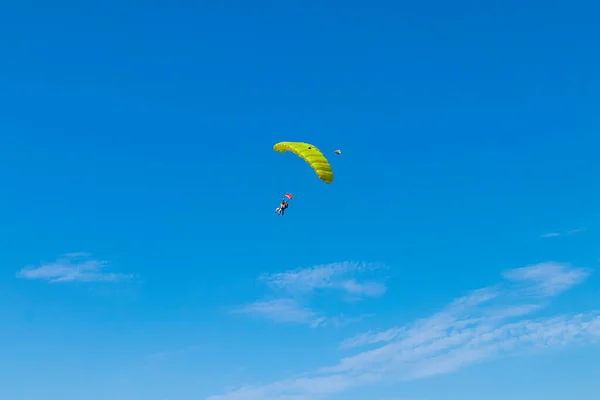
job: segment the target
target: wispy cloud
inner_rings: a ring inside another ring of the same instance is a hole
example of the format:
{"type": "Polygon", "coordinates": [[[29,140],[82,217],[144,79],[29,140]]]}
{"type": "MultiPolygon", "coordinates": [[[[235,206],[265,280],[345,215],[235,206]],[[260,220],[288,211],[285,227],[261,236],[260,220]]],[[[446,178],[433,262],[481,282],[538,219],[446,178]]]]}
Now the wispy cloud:
{"type": "Polygon", "coordinates": [[[547,262],[508,271],[503,275],[510,280],[529,284],[532,289],[540,294],[549,296],[556,295],[585,280],[589,274],[589,270],[584,268],[573,268],[567,264],[562,264],[554,262],[547,262]]]}
{"type": "Polygon", "coordinates": [[[358,281],[355,277],[356,275],[374,271],[384,268],[382,264],[369,263],[341,262],[305,268],[300,268],[280,273],[262,275],[261,280],[265,281],[272,287],[278,289],[282,289],[293,294],[305,294],[320,289],[342,289],[350,294],[363,296],[376,297],[385,294],[386,289],[386,285],[381,282],[369,281],[358,281]]]}
{"type": "Polygon", "coordinates": [[[576,234],[585,231],[585,228],[576,228],[578,229],[573,229],[568,231],[562,232],[551,232],[540,235],[541,238],[550,238],[564,236],[576,234]]]}
{"type": "Polygon", "coordinates": [[[283,298],[278,299],[259,301],[236,308],[233,312],[249,314],[268,319],[274,322],[285,323],[293,323],[308,324],[314,327],[318,326],[326,319],[294,299],[283,298]]]}
{"type": "Polygon", "coordinates": [[[539,236],[542,238],[546,238],[557,237],[561,236],[561,234],[556,232],[549,232],[551,233],[546,233],[539,236]]]}
{"type": "Polygon", "coordinates": [[[453,301],[442,311],[404,326],[394,327],[382,332],[367,332],[346,340],[340,345],[342,349],[355,351],[359,346],[370,346],[367,350],[342,358],[337,363],[297,377],[264,385],[247,386],[223,395],[210,396],[207,400],[320,400],[349,389],[382,381],[396,381],[422,379],[436,375],[450,373],[466,366],[503,356],[515,356],[527,352],[578,344],[589,344],[600,340],[600,311],[596,311],[539,318],[527,318],[546,304],[548,299],[581,282],[588,274],[587,270],[575,268],[568,265],[549,262],[508,271],[504,275],[504,279],[496,285],[479,289],[453,301]],[[523,285],[537,290],[523,290],[523,285]]]}
{"type": "Polygon", "coordinates": [[[238,307],[232,310],[235,313],[249,314],[255,317],[267,319],[273,322],[282,323],[307,324],[312,327],[327,326],[341,327],[352,323],[361,321],[371,316],[371,314],[366,314],[355,317],[348,317],[342,314],[334,316],[326,316],[315,311],[304,305],[299,300],[288,298],[281,298],[254,302],[249,304],[238,307]]]}
{"type": "Polygon", "coordinates": [[[262,275],[259,279],[267,284],[274,292],[275,298],[257,301],[234,309],[234,313],[244,313],[281,323],[292,323],[307,324],[313,327],[324,326],[342,326],[362,319],[366,316],[350,317],[340,316],[326,316],[312,309],[307,305],[308,299],[319,291],[328,290],[338,290],[346,295],[345,300],[354,300],[369,297],[379,297],[384,295],[387,289],[383,282],[374,280],[362,280],[358,278],[368,273],[383,269],[383,265],[372,263],[341,262],[306,268],[300,268],[279,273],[262,275]]]}
{"type": "Polygon", "coordinates": [[[112,282],[134,278],[132,274],[110,273],[105,271],[108,262],[90,258],[90,254],[86,253],[70,253],[58,258],[55,262],[43,263],[38,266],[28,266],[17,272],[17,277],[27,279],[32,279],[45,280],[52,283],[63,282],[72,282],[76,281],[85,282],[112,282]]]}
{"type": "Polygon", "coordinates": [[[343,281],[340,285],[340,287],[347,291],[349,294],[358,296],[375,297],[383,296],[386,292],[387,288],[385,284],[378,282],[368,282],[360,283],[352,279],[343,281]]]}

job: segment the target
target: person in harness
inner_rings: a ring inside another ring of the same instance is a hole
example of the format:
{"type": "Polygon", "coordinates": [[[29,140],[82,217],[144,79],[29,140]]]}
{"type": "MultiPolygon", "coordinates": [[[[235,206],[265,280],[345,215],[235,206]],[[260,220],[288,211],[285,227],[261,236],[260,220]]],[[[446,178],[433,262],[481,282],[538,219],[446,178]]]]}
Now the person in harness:
{"type": "Polygon", "coordinates": [[[291,194],[286,194],[284,198],[282,200],[280,205],[275,211],[279,216],[283,216],[285,212],[289,205],[288,200],[293,198],[291,194]]]}
{"type": "Polygon", "coordinates": [[[285,212],[285,210],[289,205],[286,199],[283,199],[280,205],[276,210],[277,214],[281,216],[283,216],[285,212]]]}

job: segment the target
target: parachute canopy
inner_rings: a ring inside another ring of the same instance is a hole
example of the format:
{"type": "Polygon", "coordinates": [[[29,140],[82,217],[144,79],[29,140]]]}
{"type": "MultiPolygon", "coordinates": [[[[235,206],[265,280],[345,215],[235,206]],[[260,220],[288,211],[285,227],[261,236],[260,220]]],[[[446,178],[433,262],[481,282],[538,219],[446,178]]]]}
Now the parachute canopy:
{"type": "Polygon", "coordinates": [[[322,181],[328,184],[332,183],[334,177],[332,169],[328,161],[318,148],[311,144],[300,142],[281,142],[274,145],[274,150],[278,152],[283,153],[290,151],[300,157],[310,165],[322,181]]]}
{"type": "Polygon", "coordinates": [[[293,200],[293,195],[290,193],[286,193],[285,196],[286,197],[291,200],[292,198],[293,200]]]}

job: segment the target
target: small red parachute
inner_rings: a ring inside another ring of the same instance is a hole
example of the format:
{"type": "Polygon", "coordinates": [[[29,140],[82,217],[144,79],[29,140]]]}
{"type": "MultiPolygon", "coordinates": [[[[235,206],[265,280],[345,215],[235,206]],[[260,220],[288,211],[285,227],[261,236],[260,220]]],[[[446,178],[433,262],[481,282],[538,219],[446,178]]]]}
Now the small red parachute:
{"type": "Polygon", "coordinates": [[[290,193],[286,193],[285,196],[286,197],[291,200],[292,198],[293,200],[293,195],[290,193]]]}

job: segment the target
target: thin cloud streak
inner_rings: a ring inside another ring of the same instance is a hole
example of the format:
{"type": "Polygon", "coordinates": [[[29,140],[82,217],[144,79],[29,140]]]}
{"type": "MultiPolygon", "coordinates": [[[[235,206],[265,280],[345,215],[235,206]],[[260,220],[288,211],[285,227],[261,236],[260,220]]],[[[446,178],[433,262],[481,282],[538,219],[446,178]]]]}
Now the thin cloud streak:
{"type": "Polygon", "coordinates": [[[313,310],[294,299],[273,299],[259,301],[236,308],[232,310],[233,313],[248,314],[254,317],[267,319],[273,322],[282,323],[305,324],[311,326],[312,328],[328,326],[341,327],[353,323],[361,321],[371,316],[370,314],[361,315],[357,317],[348,317],[342,315],[327,317],[313,310]]]}
{"type": "Polygon", "coordinates": [[[290,270],[280,273],[262,275],[259,279],[267,283],[277,297],[267,300],[261,300],[235,308],[233,313],[248,314],[278,323],[290,323],[307,324],[313,327],[333,326],[340,327],[364,319],[364,315],[356,317],[336,316],[325,316],[307,306],[309,298],[318,294],[316,290],[340,290],[347,296],[342,299],[349,301],[362,299],[366,297],[380,297],[386,293],[387,288],[384,283],[371,280],[359,281],[358,275],[376,271],[385,268],[382,264],[370,263],[341,262],[306,268],[301,268],[290,270]]]}
{"type": "Polygon", "coordinates": [[[387,289],[386,285],[378,282],[370,282],[360,283],[353,279],[340,282],[339,286],[345,290],[350,294],[357,296],[376,297],[382,296],[386,293],[387,289]]]}
{"type": "Polygon", "coordinates": [[[233,310],[234,313],[250,314],[254,316],[263,318],[280,323],[289,323],[308,324],[314,327],[319,326],[325,319],[317,313],[293,299],[285,298],[278,299],[259,301],[239,307],[233,310]]]}
{"type": "Polygon", "coordinates": [[[28,266],[18,271],[16,275],[20,278],[34,280],[45,280],[51,283],[68,282],[112,282],[133,279],[133,274],[110,273],[103,271],[108,264],[106,261],[91,259],[89,253],[68,253],[51,263],[43,263],[38,266],[28,266]]]}
{"type": "Polygon", "coordinates": [[[541,238],[545,238],[558,237],[562,235],[560,233],[552,232],[550,233],[548,233],[540,235],[541,238]]]}
{"type": "Polygon", "coordinates": [[[353,295],[360,295],[372,297],[378,297],[385,293],[386,287],[383,283],[377,282],[360,282],[353,276],[385,268],[381,264],[371,263],[341,262],[305,268],[300,268],[280,273],[262,275],[261,280],[266,281],[268,285],[275,289],[280,289],[293,294],[306,294],[319,289],[329,289],[336,288],[344,290],[353,295]]]}
{"type": "Polygon", "coordinates": [[[383,332],[367,332],[346,340],[340,345],[341,349],[350,350],[362,346],[369,346],[373,348],[342,358],[337,364],[320,368],[311,373],[265,385],[247,386],[223,395],[210,396],[207,400],[319,400],[358,387],[385,381],[389,382],[422,379],[437,375],[450,373],[467,366],[500,357],[515,356],[529,352],[572,345],[584,345],[600,342],[600,310],[575,314],[565,314],[541,318],[526,318],[546,304],[548,299],[582,282],[589,275],[586,270],[556,263],[543,263],[536,265],[507,271],[499,284],[477,290],[452,302],[443,310],[427,318],[421,319],[405,326],[395,327],[383,332]]]}
{"type": "Polygon", "coordinates": [[[574,229],[564,232],[561,233],[557,232],[551,232],[540,235],[540,238],[550,238],[564,236],[573,235],[579,233],[580,233],[586,230],[585,228],[576,228],[578,229],[574,229]]]}
{"type": "Polygon", "coordinates": [[[551,296],[556,295],[585,280],[589,274],[589,270],[584,268],[573,268],[568,265],[554,262],[547,262],[508,271],[504,274],[505,279],[531,284],[533,290],[536,290],[540,295],[551,296]]]}

